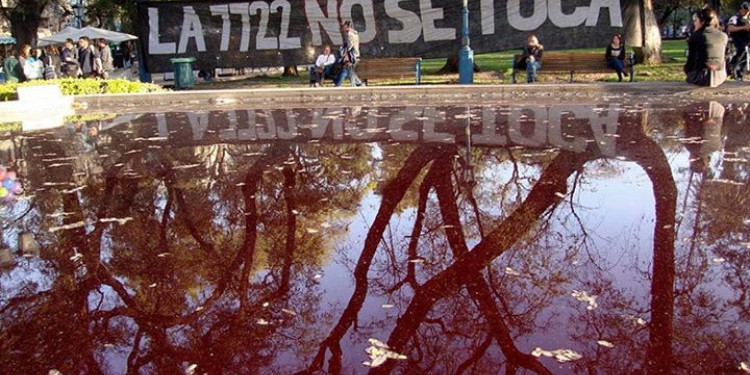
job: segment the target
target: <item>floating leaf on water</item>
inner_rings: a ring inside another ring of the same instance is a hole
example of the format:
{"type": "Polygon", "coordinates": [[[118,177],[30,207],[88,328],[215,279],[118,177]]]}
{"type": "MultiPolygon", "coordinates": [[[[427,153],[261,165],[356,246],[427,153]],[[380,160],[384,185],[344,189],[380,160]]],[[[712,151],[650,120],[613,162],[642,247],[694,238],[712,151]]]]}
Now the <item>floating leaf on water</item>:
{"type": "Polygon", "coordinates": [[[126,217],[124,218],[103,218],[99,220],[100,222],[105,223],[113,223],[115,222],[121,225],[123,225],[132,220],[134,219],[131,217],[126,217]]]}
{"type": "Polygon", "coordinates": [[[201,163],[197,163],[193,164],[183,165],[178,166],[174,166],[173,169],[187,169],[194,168],[198,167],[202,165],[201,163]]]}
{"type": "Polygon", "coordinates": [[[385,349],[389,348],[386,344],[376,339],[372,338],[371,338],[367,341],[375,347],[380,348],[385,348],[385,349]]]}
{"type": "Polygon", "coordinates": [[[543,355],[548,352],[539,347],[537,347],[532,351],[531,355],[535,357],[539,357],[543,355]]]}
{"type": "Polygon", "coordinates": [[[54,227],[49,228],[49,232],[52,233],[62,230],[74,229],[83,227],[87,224],[86,223],[85,221],[81,221],[79,222],[73,223],[60,226],[54,227]]]}
{"type": "Polygon", "coordinates": [[[558,350],[552,351],[552,353],[558,362],[563,363],[577,360],[583,357],[582,355],[572,350],[568,349],[562,349],[558,350]]]}
{"type": "Polygon", "coordinates": [[[505,274],[513,276],[520,276],[520,273],[514,270],[510,267],[506,267],[504,271],[505,273],[505,274]]]}
{"type": "Polygon", "coordinates": [[[376,356],[372,361],[370,366],[374,368],[375,367],[377,367],[383,364],[388,358],[388,357],[384,355],[379,355],[381,356],[376,356]]]}
{"type": "Polygon", "coordinates": [[[598,304],[596,300],[598,296],[594,295],[590,295],[585,291],[572,290],[571,294],[575,299],[579,301],[588,303],[587,310],[593,310],[597,308],[598,304]]]}
{"type": "Polygon", "coordinates": [[[613,348],[615,346],[612,343],[604,340],[600,340],[596,342],[601,346],[609,348],[613,348]]]}

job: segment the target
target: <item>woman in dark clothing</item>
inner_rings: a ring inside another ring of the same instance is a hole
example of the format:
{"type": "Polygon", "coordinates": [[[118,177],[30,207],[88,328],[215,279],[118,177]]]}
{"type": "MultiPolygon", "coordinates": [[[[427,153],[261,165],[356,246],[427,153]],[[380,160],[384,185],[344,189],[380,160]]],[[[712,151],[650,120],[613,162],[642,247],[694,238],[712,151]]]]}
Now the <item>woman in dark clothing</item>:
{"type": "Polygon", "coordinates": [[[702,9],[693,15],[693,24],[696,31],[688,41],[688,58],[684,68],[687,82],[698,85],[716,87],[725,81],[727,77],[725,66],[725,50],[728,39],[727,35],[719,29],[719,23],[717,13],[711,9],[702,9]]]}
{"type": "Polygon", "coordinates": [[[620,34],[615,34],[612,36],[611,43],[606,47],[605,56],[607,62],[607,66],[617,72],[619,82],[622,81],[623,74],[627,76],[627,72],[625,70],[625,49],[622,43],[622,38],[620,34]]]}
{"type": "Polygon", "coordinates": [[[541,61],[543,56],[544,48],[539,42],[537,38],[534,34],[530,34],[527,38],[527,43],[523,48],[523,52],[521,58],[517,64],[517,68],[525,68],[527,73],[527,83],[531,83],[535,82],[536,73],[541,67],[541,61]]]}

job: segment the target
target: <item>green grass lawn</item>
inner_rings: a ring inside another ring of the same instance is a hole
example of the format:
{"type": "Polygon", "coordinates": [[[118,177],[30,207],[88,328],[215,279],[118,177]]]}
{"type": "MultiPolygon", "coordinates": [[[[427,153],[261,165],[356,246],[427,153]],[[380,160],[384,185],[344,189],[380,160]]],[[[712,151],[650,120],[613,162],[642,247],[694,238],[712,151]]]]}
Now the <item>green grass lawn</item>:
{"type": "MultiPolygon", "coordinates": [[[[686,59],[685,52],[687,45],[685,40],[665,40],[662,45],[663,54],[665,58],[665,62],[659,65],[636,65],[636,81],[684,81],[684,75],[682,69],[686,59]]],[[[519,49],[501,51],[475,55],[475,63],[480,69],[482,73],[478,75],[479,83],[491,83],[509,82],[509,79],[500,79],[504,77],[510,77],[512,70],[512,63],[513,55],[519,53],[519,49]]],[[[422,65],[425,81],[430,82],[434,80],[439,81],[441,76],[435,74],[445,64],[445,59],[431,59],[423,61],[422,65]]],[[[578,81],[616,81],[615,73],[604,75],[600,74],[578,75],[574,78],[578,81]]],[[[553,76],[539,75],[539,81],[567,81],[568,76],[553,76]]],[[[583,52],[600,52],[604,55],[604,47],[600,48],[576,49],[568,51],[583,52]]]]}
{"type": "MultiPolygon", "coordinates": [[[[662,81],[681,82],[685,80],[682,68],[686,60],[685,53],[687,44],[685,40],[667,40],[662,43],[664,62],[658,65],[636,65],[635,81],[662,81]]],[[[475,55],[475,64],[480,68],[480,72],[475,75],[474,82],[481,84],[491,84],[510,83],[510,77],[512,70],[511,62],[514,54],[520,53],[518,49],[497,52],[480,54],[475,55]]],[[[307,84],[308,71],[300,71],[300,75],[296,77],[284,77],[277,75],[250,78],[237,81],[223,82],[201,83],[200,87],[205,89],[212,88],[240,88],[248,86],[279,87],[296,87],[307,84]]],[[[436,84],[457,83],[458,78],[457,74],[436,74],[445,63],[445,58],[424,60],[422,64],[422,82],[426,84],[436,84]]],[[[610,74],[578,74],[574,76],[577,82],[613,82],[617,80],[614,72],[610,74]]],[[[568,82],[569,77],[565,75],[539,75],[538,80],[542,82],[568,82]]],[[[410,85],[414,83],[413,79],[407,80],[391,80],[370,82],[374,85],[410,85]]],[[[604,47],[596,48],[568,50],[579,52],[600,52],[604,55],[604,47]]]]}

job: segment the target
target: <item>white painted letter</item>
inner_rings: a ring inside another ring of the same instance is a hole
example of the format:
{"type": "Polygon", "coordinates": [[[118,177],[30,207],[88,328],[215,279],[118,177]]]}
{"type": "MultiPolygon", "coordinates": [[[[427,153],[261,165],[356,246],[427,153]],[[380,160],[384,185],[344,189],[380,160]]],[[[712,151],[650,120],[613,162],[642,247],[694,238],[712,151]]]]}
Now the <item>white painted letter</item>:
{"type": "Polygon", "coordinates": [[[435,20],[440,20],[444,18],[444,13],[442,8],[432,8],[431,0],[420,0],[420,10],[422,18],[423,36],[425,42],[431,41],[450,40],[456,39],[456,28],[435,28],[435,20]]]}
{"type": "Polygon", "coordinates": [[[385,0],[384,5],[386,14],[391,17],[402,23],[403,26],[401,30],[388,30],[388,43],[415,43],[421,34],[422,27],[420,18],[416,13],[400,8],[399,3],[404,0],[385,0]]]}
{"type": "Polygon", "coordinates": [[[181,54],[186,52],[188,43],[191,37],[195,39],[198,52],[205,52],[206,49],[202,26],[199,17],[192,6],[185,6],[183,9],[184,15],[182,29],[179,43],[178,52],[181,54]]]}
{"type": "Polygon", "coordinates": [[[508,0],[507,10],[508,14],[508,21],[511,27],[520,31],[530,31],[535,30],[541,26],[547,19],[547,0],[534,0],[534,9],[533,14],[529,17],[525,17],[521,15],[520,0],[508,0]]]}
{"type": "Polygon", "coordinates": [[[589,14],[589,7],[576,7],[572,14],[564,14],[562,8],[562,0],[548,0],[548,8],[549,18],[554,25],[561,28],[570,28],[578,26],[585,22],[589,14]]]}
{"type": "Polygon", "coordinates": [[[491,35],[495,33],[495,15],[494,0],[481,0],[480,5],[480,9],[482,32],[483,35],[491,35]]]}
{"type": "Polygon", "coordinates": [[[159,39],[159,12],[158,8],[148,8],[149,24],[149,54],[155,55],[164,54],[176,54],[176,43],[172,42],[161,43],[159,39]]]}
{"type": "Polygon", "coordinates": [[[210,11],[213,16],[222,16],[222,34],[220,47],[220,51],[228,51],[231,29],[231,22],[229,14],[229,9],[228,5],[224,4],[225,5],[218,5],[210,6],[210,11]]]}
{"type": "Polygon", "coordinates": [[[242,52],[246,52],[249,50],[250,36],[250,26],[249,3],[233,3],[229,5],[229,10],[230,14],[237,14],[241,15],[241,19],[242,25],[241,31],[240,50],[242,52]]]}
{"type": "Polygon", "coordinates": [[[321,30],[321,25],[334,45],[341,45],[343,42],[336,6],[336,1],[327,1],[328,17],[324,14],[317,0],[304,0],[306,13],[312,37],[312,42],[314,46],[318,46],[323,45],[321,30]]]}
{"type": "Polygon", "coordinates": [[[620,0],[592,0],[589,10],[589,15],[586,22],[586,26],[597,26],[601,8],[607,8],[610,16],[610,25],[613,27],[623,27],[622,12],[620,0]]]}
{"type": "Polygon", "coordinates": [[[286,0],[276,0],[271,3],[271,13],[276,13],[280,7],[282,10],[279,38],[279,49],[296,49],[301,47],[301,41],[299,37],[289,37],[288,35],[290,23],[291,9],[290,3],[286,0]]]}

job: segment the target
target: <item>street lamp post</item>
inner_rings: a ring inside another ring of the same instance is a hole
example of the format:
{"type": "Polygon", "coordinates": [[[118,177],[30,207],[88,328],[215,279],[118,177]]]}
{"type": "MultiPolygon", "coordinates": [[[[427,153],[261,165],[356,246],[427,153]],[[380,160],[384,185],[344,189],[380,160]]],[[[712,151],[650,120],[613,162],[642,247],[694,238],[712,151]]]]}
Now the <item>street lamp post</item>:
{"type": "Polygon", "coordinates": [[[473,52],[470,47],[469,26],[469,19],[468,0],[463,0],[462,15],[462,38],[461,40],[462,46],[459,52],[459,84],[473,84],[473,69],[474,63],[473,52]]]}

